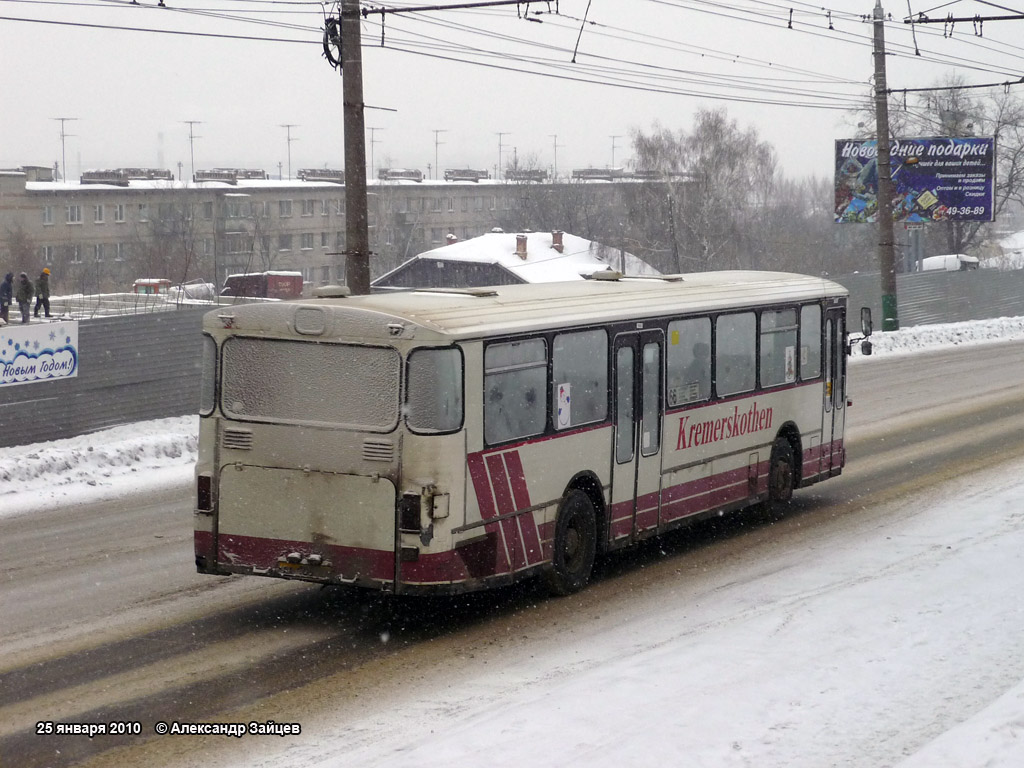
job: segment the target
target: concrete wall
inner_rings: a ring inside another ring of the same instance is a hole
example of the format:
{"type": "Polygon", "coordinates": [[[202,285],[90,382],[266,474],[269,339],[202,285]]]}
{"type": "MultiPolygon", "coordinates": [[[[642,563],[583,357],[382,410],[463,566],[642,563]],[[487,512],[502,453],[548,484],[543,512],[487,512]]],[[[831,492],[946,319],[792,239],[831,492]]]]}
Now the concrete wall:
{"type": "Polygon", "coordinates": [[[84,320],[79,323],[79,369],[77,377],[58,381],[0,387],[0,447],[46,441],[88,433],[111,426],[143,420],[197,413],[199,405],[199,378],[201,370],[201,318],[208,308],[190,309],[84,320]]]}

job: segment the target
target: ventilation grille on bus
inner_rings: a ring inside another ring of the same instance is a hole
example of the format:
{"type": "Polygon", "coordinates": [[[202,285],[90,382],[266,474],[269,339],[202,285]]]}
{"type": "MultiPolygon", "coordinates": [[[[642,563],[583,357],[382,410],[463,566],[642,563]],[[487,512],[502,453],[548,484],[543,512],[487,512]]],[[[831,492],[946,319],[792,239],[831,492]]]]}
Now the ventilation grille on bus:
{"type": "Polygon", "coordinates": [[[251,431],[239,429],[224,429],[222,436],[222,447],[228,449],[247,450],[251,450],[253,445],[253,435],[251,431]]]}
{"type": "Polygon", "coordinates": [[[394,446],[391,440],[375,438],[364,439],[362,452],[364,460],[371,461],[377,461],[392,462],[394,459],[394,446]]]}

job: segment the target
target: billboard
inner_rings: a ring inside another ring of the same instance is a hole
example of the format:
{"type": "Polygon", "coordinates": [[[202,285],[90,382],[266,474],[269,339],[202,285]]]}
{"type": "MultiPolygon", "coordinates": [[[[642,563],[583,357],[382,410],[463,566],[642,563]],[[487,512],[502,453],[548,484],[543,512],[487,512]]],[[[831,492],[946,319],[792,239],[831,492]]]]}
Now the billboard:
{"type": "MultiPolygon", "coordinates": [[[[994,193],[995,139],[990,137],[926,137],[898,139],[891,141],[891,170],[893,185],[893,217],[896,222],[911,223],[941,221],[992,221],[994,217],[994,193]]],[[[834,218],[836,222],[868,223],[877,221],[877,144],[875,140],[846,139],[835,141],[835,197],[834,218]]]]}
{"type": "Polygon", "coordinates": [[[68,378],[77,376],[79,355],[78,348],[78,321],[62,320],[57,322],[6,325],[0,328],[0,386],[34,383],[68,378]]]}

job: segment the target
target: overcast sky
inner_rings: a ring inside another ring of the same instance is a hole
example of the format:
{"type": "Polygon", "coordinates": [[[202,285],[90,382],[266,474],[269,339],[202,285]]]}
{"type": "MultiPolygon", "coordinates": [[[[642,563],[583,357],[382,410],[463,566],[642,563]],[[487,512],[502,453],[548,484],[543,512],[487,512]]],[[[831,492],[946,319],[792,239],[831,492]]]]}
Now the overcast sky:
{"type": "MultiPolygon", "coordinates": [[[[872,74],[870,0],[822,5],[744,0],[726,3],[691,0],[553,0],[532,5],[528,21],[517,6],[387,16],[371,15],[363,25],[364,92],[366,105],[367,151],[376,167],[493,167],[514,157],[550,169],[556,162],[561,173],[584,166],[626,166],[632,156],[630,133],[658,122],[672,130],[690,128],[696,109],[724,106],[742,127],[753,126],[775,147],[786,174],[831,176],[833,141],[853,133],[847,111],[869,93],[872,74]]],[[[296,0],[162,0],[82,0],[0,0],[0,168],[59,163],[62,149],[60,117],[66,117],[64,147],[69,177],[91,168],[138,166],[191,170],[188,120],[193,121],[195,167],[260,167],[275,175],[303,167],[343,167],[341,80],[322,55],[323,4],[296,0]]],[[[1024,21],[989,21],[977,37],[969,23],[957,24],[950,38],[942,23],[915,27],[920,56],[915,56],[905,5],[889,0],[893,21],[886,26],[891,89],[929,86],[955,70],[969,83],[1000,83],[1024,76],[1024,47],[1009,42],[1023,39],[1024,21]]],[[[1006,10],[968,0],[941,5],[909,0],[914,13],[927,12],[933,17],[1006,14],[1006,10]]]]}

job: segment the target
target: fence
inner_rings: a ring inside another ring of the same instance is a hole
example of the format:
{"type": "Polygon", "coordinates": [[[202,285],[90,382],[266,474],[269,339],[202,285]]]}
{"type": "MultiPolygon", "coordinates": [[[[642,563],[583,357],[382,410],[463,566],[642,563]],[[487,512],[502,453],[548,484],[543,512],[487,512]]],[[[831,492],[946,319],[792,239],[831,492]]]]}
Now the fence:
{"type": "MultiPolygon", "coordinates": [[[[1024,315],[1024,270],[1006,271],[981,269],[961,272],[947,272],[943,271],[910,273],[897,276],[898,319],[900,327],[1024,315]]],[[[881,331],[882,323],[880,274],[876,272],[841,276],[830,278],[845,286],[850,292],[850,306],[855,313],[863,306],[871,307],[875,328],[881,331]]]]}
{"type": "Polygon", "coordinates": [[[74,436],[121,424],[198,412],[201,365],[201,319],[209,307],[87,319],[79,322],[79,369],[76,377],[55,381],[0,387],[0,447],[39,442],[74,436]]]}

